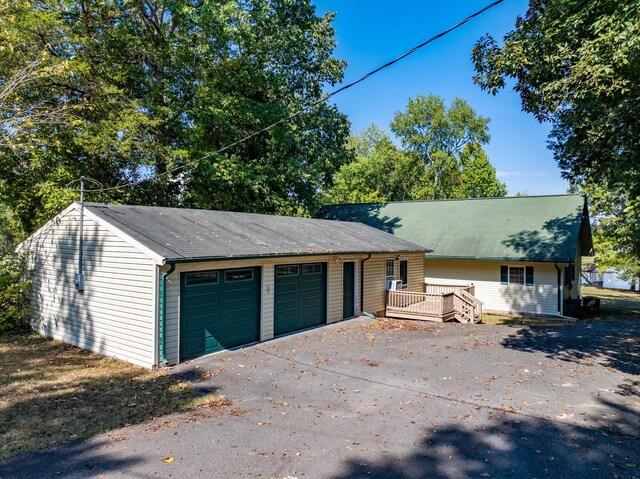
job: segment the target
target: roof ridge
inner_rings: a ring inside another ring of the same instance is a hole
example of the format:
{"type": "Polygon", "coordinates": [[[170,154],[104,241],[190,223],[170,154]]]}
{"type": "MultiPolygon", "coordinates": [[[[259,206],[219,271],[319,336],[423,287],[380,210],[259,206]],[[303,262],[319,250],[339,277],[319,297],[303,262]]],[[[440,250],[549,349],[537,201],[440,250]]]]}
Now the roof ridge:
{"type": "MultiPolygon", "coordinates": [[[[227,210],[222,210],[202,208],[176,207],[165,206],[143,205],[112,203],[85,202],[84,207],[102,207],[106,208],[113,207],[130,207],[150,209],[165,209],[177,211],[199,211],[209,213],[229,213],[245,215],[250,215],[262,217],[288,218],[295,219],[319,221],[337,221],[331,219],[311,217],[301,216],[296,216],[281,214],[263,213],[239,211],[227,210]]],[[[79,205],[80,201],[74,201],[79,205]]],[[[363,224],[361,222],[356,223],[363,224]]]]}
{"type": "Polygon", "coordinates": [[[429,199],[417,200],[385,201],[360,203],[340,203],[323,205],[321,208],[327,207],[344,206],[384,205],[391,204],[424,203],[458,202],[467,201],[499,200],[516,199],[531,199],[538,198],[561,197],[584,197],[584,194],[574,193],[566,193],[562,194],[535,195],[519,196],[491,197],[465,198],[457,198],[437,199],[427,200],[429,199]]]}

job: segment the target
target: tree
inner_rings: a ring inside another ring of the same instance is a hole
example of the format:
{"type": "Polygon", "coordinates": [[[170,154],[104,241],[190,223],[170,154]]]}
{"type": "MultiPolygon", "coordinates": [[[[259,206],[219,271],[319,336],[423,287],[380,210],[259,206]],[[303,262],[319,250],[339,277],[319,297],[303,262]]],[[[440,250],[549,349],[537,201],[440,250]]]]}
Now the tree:
{"type": "MultiPolygon", "coordinates": [[[[565,178],[571,180],[574,191],[582,188],[586,192],[600,192],[591,198],[595,217],[610,218],[613,211],[624,212],[626,226],[638,231],[640,223],[640,212],[634,199],[640,196],[640,77],[640,6],[637,1],[625,2],[606,0],[591,2],[572,0],[531,0],[526,15],[517,18],[515,29],[506,34],[501,44],[489,35],[480,39],[473,51],[472,56],[477,74],[474,79],[485,91],[495,94],[512,81],[521,98],[523,111],[532,113],[539,121],[552,123],[550,146],[565,178]],[[609,203],[600,200],[605,197],[609,203]]],[[[602,239],[598,252],[600,259],[626,256],[639,249],[640,236],[608,234],[623,225],[614,220],[612,228],[604,222],[602,239]]],[[[635,261],[632,256],[623,261],[635,261]]]]}
{"type": "Polygon", "coordinates": [[[640,225],[636,219],[640,214],[640,199],[636,197],[630,197],[628,191],[619,190],[614,191],[609,187],[602,187],[591,185],[585,189],[589,195],[593,210],[598,212],[594,219],[593,229],[594,243],[596,253],[596,262],[599,268],[604,269],[612,268],[616,270],[621,278],[629,282],[633,291],[640,282],[640,246],[638,240],[640,233],[640,225]]]}
{"type": "Polygon", "coordinates": [[[215,152],[321,98],[324,85],[332,85],[341,80],[345,64],[332,56],[335,45],[332,13],[318,17],[309,1],[268,0],[197,2],[152,1],[56,2],[51,0],[19,2],[0,0],[4,9],[0,18],[0,91],[7,92],[7,101],[0,105],[0,117],[5,135],[0,143],[0,202],[7,204],[26,232],[77,196],[66,184],[84,174],[109,187],[149,179],[135,187],[112,190],[92,198],[107,201],[232,209],[262,212],[311,212],[317,207],[317,189],[330,182],[339,167],[350,160],[345,148],[349,130],[348,120],[334,107],[324,104],[222,153],[215,152]]]}
{"type": "Polygon", "coordinates": [[[431,153],[432,167],[425,169],[423,160],[415,153],[397,148],[386,133],[378,125],[372,124],[360,134],[351,137],[348,144],[356,159],[352,163],[342,166],[334,178],[333,186],[324,192],[322,199],[325,204],[397,201],[431,199],[436,195],[434,173],[438,171],[439,177],[438,184],[441,192],[446,192],[446,198],[461,198],[495,196],[506,196],[506,186],[497,180],[495,172],[481,146],[475,142],[463,146],[459,154],[459,160],[441,151],[431,153]]]}
{"type": "Polygon", "coordinates": [[[468,103],[459,98],[455,98],[447,109],[442,98],[435,95],[424,96],[419,94],[415,99],[410,98],[405,110],[396,114],[390,125],[392,130],[399,138],[406,149],[417,156],[422,161],[427,183],[423,185],[422,194],[434,199],[448,198],[456,195],[455,190],[460,180],[460,173],[464,167],[462,163],[462,152],[473,144],[475,151],[490,140],[488,128],[489,119],[478,115],[468,103]]]}
{"type": "Polygon", "coordinates": [[[506,185],[498,180],[496,176],[496,170],[490,163],[486,154],[480,145],[474,143],[465,146],[461,154],[461,162],[462,168],[457,185],[454,191],[455,197],[462,198],[493,197],[501,197],[506,196],[507,192],[506,185]]]}
{"type": "Polygon", "coordinates": [[[413,156],[397,148],[386,133],[379,126],[372,124],[359,134],[353,136],[349,139],[348,146],[355,156],[355,161],[342,166],[334,178],[332,187],[322,194],[322,201],[326,204],[379,202],[409,200],[414,198],[415,189],[419,186],[422,173],[419,161],[413,156]]]}

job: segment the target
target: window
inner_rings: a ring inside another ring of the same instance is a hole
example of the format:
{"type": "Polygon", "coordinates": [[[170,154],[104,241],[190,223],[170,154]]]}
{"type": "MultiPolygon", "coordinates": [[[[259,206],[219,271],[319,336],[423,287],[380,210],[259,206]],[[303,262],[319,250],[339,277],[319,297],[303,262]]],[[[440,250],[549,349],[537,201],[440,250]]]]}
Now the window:
{"type": "Polygon", "coordinates": [[[521,267],[523,266],[501,266],[501,284],[507,285],[510,284],[520,284],[528,286],[533,286],[534,282],[534,268],[531,266],[521,267]]]}
{"type": "Polygon", "coordinates": [[[322,264],[320,263],[315,263],[313,264],[304,264],[302,267],[302,273],[303,275],[308,274],[312,274],[321,273],[322,271],[322,264]]]}
{"type": "Polygon", "coordinates": [[[395,276],[395,261],[392,259],[387,259],[386,262],[386,277],[389,278],[393,279],[395,276]]]}
{"type": "Polygon", "coordinates": [[[395,260],[393,259],[387,259],[385,268],[386,288],[388,290],[390,290],[392,281],[395,279],[395,260]]]}
{"type": "Polygon", "coordinates": [[[276,276],[280,277],[285,276],[289,276],[298,275],[299,273],[299,266],[297,265],[283,265],[281,266],[277,266],[276,269],[276,276]]]}
{"type": "Polygon", "coordinates": [[[525,284],[525,267],[509,267],[509,284],[525,284]]]}
{"type": "Polygon", "coordinates": [[[408,261],[406,260],[401,260],[399,265],[400,269],[400,279],[402,282],[402,287],[403,289],[407,289],[408,285],[408,261]]]}
{"type": "Polygon", "coordinates": [[[240,269],[238,270],[229,270],[225,272],[225,282],[249,281],[253,279],[253,269],[240,269]]]}
{"type": "Polygon", "coordinates": [[[218,284],[218,271],[204,271],[200,272],[186,273],[185,278],[185,286],[193,286],[205,284],[218,284]]]}

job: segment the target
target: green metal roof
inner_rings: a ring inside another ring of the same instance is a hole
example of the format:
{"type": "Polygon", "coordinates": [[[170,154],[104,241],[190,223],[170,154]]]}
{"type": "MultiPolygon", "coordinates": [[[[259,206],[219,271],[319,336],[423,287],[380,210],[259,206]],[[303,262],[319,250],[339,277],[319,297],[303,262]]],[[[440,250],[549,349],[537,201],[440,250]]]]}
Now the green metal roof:
{"type": "Polygon", "coordinates": [[[586,199],[580,195],[556,195],[453,200],[416,201],[325,206],[317,212],[316,217],[336,220],[361,222],[393,234],[403,239],[434,250],[426,256],[433,258],[463,258],[468,259],[567,262],[575,260],[578,241],[580,240],[583,254],[588,254],[593,248],[586,199]]]}

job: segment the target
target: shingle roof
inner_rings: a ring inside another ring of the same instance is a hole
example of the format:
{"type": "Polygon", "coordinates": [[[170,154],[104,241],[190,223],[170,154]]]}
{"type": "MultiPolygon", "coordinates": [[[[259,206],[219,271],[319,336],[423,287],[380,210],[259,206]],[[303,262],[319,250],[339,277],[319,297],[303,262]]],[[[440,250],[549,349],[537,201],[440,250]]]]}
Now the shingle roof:
{"type": "Polygon", "coordinates": [[[321,218],[361,222],[434,250],[428,257],[439,258],[453,258],[573,262],[576,256],[577,243],[580,239],[584,255],[592,248],[591,234],[585,197],[578,195],[557,195],[455,200],[395,202],[375,204],[334,205],[321,208],[315,216],[321,218]]]}
{"type": "Polygon", "coordinates": [[[427,250],[422,247],[360,223],[340,222],[308,218],[275,216],[258,214],[175,208],[84,203],[87,210],[113,225],[167,260],[180,260],[204,258],[211,259],[231,257],[246,257],[317,254],[387,252],[395,253],[427,250]]]}

